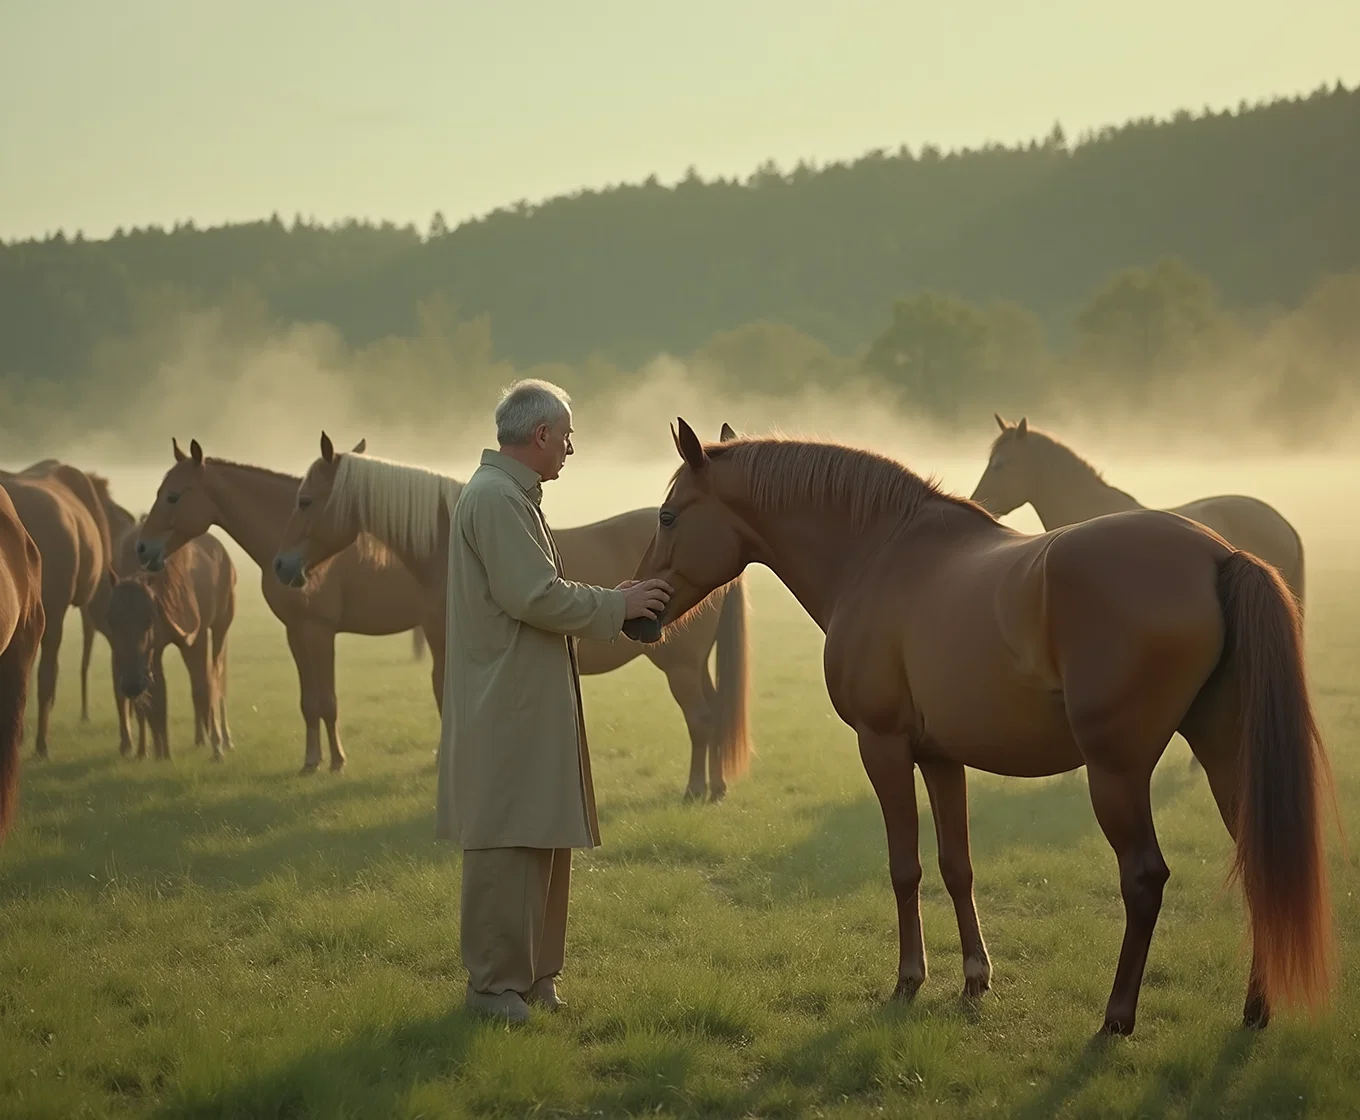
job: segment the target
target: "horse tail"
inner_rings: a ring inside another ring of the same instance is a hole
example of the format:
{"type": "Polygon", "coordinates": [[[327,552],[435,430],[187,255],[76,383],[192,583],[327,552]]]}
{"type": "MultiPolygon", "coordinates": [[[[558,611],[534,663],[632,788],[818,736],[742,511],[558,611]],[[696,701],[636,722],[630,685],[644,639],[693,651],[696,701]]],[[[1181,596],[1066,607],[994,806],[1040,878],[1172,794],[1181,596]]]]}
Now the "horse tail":
{"type": "Polygon", "coordinates": [[[724,776],[736,777],[746,772],[753,751],[749,725],[749,659],[748,606],[744,577],[740,576],[728,586],[722,601],[716,637],[716,701],[715,740],[721,751],[724,776]]]}
{"type": "Polygon", "coordinates": [[[1220,565],[1219,592],[1227,633],[1227,648],[1233,652],[1240,700],[1240,764],[1233,877],[1241,876],[1249,910],[1259,982],[1269,1003],[1298,1001],[1315,1008],[1327,1002],[1331,986],[1331,916],[1320,804],[1321,789],[1332,777],[1308,694],[1299,612],[1292,593],[1277,570],[1248,553],[1235,551],[1220,565]]]}

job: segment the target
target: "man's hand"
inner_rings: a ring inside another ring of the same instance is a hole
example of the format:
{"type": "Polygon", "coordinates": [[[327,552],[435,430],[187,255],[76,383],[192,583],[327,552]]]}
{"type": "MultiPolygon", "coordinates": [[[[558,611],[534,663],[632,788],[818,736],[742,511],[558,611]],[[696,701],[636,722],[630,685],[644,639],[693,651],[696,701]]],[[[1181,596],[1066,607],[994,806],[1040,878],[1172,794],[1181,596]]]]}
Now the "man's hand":
{"type": "Polygon", "coordinates": [[[642,581],[626,580],[615,589],[623,591],[625,599],[625,620],[646,617],[654,620],[664,609],[674,589],[664,581],[656,578],[642,581]]]}

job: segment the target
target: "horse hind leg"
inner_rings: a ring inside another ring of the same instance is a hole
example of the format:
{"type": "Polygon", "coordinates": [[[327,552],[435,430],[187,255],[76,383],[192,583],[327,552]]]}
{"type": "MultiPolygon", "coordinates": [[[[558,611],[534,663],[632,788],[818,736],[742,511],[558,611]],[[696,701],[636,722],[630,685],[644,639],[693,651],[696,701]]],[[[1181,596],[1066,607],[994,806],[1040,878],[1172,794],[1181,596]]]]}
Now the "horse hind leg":
{"type": "Polygon", "coordinates": [[[80,668],[81,711],[80,723],[89,723],[88,692],[88,674],[94,640],[95,628],[90,612],[91,608],[87,606],[81,609],[82,633],[82,650],[80,668]]]}
{"type": "Polygon", "coordinates": [[[1108,1034],[1131,1034],[1134,1029],[1142,979],[1169,872],[1157,841],[1150,805],[1150,771],[1114,769],[1100,762],[1088,762],[1088,786],[1096,818],[1117,857],[1126,918],[1125,931],[1102,1031],[1108,1034]]]}
{"type": "Polygon", "coordinates": [[[958,763],[920,760],[918,764],[926,786],[936,830],[939,866],[944,883],[953,903],[959,930],[963,959],[964,995],[967,999],[979,997],[990,987],[991,963],[980,928],[973,891],[973,871],[970,850],[966,776],[965,768],[958,763]]]}
{"type": "Polygon", "coordinates": [[[705,765],[708,758],[714,708],[706,698],[700,674],[691,666],[664,665],[663,669],[672,696],[682,712],[691,743],[691,764],[689,778],[684,797],[685,802],[703,801],[705,795],[705,765]]]}
{"type": "MultiPolygon", "coordinates": [[[[1221,818],[1231,838],[1236,842],[1238,832],[1237,807],[1239,792],[1239,757],[1240,745],[1237,732],[1238,691],[1235,676],[1224,667],[1204,689],[1180,729],[1203,768],[1221,818]]],[[[1243,1026],[1261,1028],[1268,1026],[1271,1010],[1258,971],[1258,949],[1254,942],[1243,1011],[1243,1026]]]]}

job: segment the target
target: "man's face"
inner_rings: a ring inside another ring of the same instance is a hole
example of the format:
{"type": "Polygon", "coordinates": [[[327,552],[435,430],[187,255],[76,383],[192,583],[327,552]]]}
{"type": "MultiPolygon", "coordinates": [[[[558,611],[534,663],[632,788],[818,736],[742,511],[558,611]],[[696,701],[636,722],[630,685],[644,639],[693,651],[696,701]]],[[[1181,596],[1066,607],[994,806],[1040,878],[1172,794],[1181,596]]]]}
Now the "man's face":
{"type": "Polygon", "coordinates": [[[535,434],[535,439],[540,455],[539,474],[544,481],[553,480],[559,476],[567,457],[574,452],[571,437],[573,432],[570,413],[558,420],[553,426],[541,425],[535,434]]]}

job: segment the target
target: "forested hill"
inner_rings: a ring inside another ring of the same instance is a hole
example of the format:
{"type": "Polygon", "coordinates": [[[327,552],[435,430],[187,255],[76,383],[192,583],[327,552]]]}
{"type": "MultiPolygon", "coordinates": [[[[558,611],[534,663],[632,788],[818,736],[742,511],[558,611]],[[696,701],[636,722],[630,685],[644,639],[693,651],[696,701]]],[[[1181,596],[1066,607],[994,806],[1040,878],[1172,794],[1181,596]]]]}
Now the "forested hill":
{"type": "Polygon", "coordinates": [[[1058,335],[1112,272],[1174,255],[1213,282],[1228,308],[1296,303],[1322,274],[1360,269],[1360,91],[1337,86],[1303,97],[1225,112],[1134,122],[1070,144],[1057,129],[1045,142],[943,154],[931,148],[871,153],[853,163],[782,171],[768,164],[745,182],[687,179],[670,188],[651,181],[508,208],[447,231],[437,219],[429,231],[356,223],[331,228],[278,220],[211,229],[139,230],[96,243],[69,236],[0,246],[0,374],[70,376],[101,336],[129,329],[158,298],[203,305],[245,288],[259,294],[276,319],[332,322],[354,345],[416,332],[417,302],[439,292],[452,297],[463,316],[489,312],[497,353],[520,365],[549,360],[575,362],[593,353],[632,363],[664,350],[686,354],[723,329],[760,319],[783,321],[845,353],[875,337],[891,319],[893,300],[922,289],[950,292],[972,301],[1010,299],[1030,308],[1058,335]]]}

